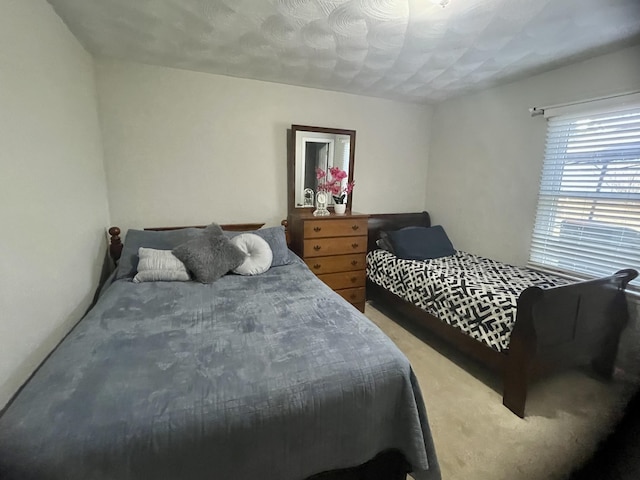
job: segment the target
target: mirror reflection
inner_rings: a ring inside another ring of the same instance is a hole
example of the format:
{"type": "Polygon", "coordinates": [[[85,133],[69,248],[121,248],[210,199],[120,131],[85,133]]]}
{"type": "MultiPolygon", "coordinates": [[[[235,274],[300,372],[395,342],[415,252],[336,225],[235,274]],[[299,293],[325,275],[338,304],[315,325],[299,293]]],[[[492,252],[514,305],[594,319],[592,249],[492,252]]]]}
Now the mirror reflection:
{"type": "MultiPolygon", "coordinates": [[[[293,190],[294,200],[293,204],[294,208],[310,208],[310,200],[313,196],[310,192],[317,193],[319,183],[326,180],[317,178],[317,170],[328,172],[330,168],[337,167],[347,172],[348,176],[344,183],[350,182],[353,177],[353,163],[355,136],[355,131],[317,127],[312,127],[292,125],[292,141],[294,149],[293,162],[293,174],[294,186],[293,190]]],[[[329,204],[333,205],[333,198],[329,195],[329,204]]]]}

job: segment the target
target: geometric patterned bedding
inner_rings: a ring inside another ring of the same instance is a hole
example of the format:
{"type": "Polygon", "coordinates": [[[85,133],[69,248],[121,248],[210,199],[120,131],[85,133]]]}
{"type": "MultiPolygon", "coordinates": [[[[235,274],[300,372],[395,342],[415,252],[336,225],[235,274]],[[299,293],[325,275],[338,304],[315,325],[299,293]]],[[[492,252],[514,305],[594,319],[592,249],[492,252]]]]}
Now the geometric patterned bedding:
{"type": "Polygon", "coordinates": [[[450,256],[427,260],[404,260],[385,250],[378,249],[369,252],[367,256],[367,276],[371,281],[433,315],[477,340],[500,352],[507,350],[515,319],[518,298],[523,290],[531,286],[546,288],[569,284],[570,280],[528,268],[518,267],[460,251],[450,256]]]}

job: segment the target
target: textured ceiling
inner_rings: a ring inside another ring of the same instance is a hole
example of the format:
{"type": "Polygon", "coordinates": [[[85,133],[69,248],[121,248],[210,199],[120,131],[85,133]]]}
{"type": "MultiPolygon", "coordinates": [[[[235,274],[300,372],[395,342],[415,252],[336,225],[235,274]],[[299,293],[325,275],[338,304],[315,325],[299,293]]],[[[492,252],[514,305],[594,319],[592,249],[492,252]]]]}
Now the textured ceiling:
{"type": "Polygon", "coordinates": [[[92,54],[145,63],[414,102],[436,102],[459,94],[544,71],[625,45],[640,43],[640,0],[451,0],[445,9],[430,0],[48,0],[70,29],[92,54]]]}

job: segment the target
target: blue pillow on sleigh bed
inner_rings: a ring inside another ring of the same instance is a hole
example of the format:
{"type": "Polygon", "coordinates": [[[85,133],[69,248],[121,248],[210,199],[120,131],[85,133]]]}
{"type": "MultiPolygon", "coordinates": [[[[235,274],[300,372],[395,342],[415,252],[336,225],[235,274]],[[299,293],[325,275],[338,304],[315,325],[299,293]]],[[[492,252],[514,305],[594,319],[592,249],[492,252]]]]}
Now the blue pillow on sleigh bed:
{"type": "Polygon", "coordinates": [[[398,258],[410,260],[421,260],[438,258],[453,255],[455,250],[445,231],[441,225],[430,227],[412,227],[389,232],[388,233],[395,254],[398,258]]]}

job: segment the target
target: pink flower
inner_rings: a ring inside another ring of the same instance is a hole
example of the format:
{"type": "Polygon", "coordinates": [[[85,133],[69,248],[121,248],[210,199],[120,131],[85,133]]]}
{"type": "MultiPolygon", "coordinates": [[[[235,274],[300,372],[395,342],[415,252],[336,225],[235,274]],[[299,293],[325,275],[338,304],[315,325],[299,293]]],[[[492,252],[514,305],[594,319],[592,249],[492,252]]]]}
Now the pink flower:
{"type": "Polygon", "coordinates": [[[345,178],[348,176],[346,172],[338,167],[331,167],[329,170],[331,175],[334,180],[341,180],[345,178]]]}
{"type": "Polygon", "coordinates": [[[346,194],[350,194],[352,191],[355,185],[355,182],[353,181],[349,183],[348,183],[345,189],[345,192],[346,194]]]}
{"type": "Polygon", "coordinates": [[[328,173],[318,167],[316,170],[316,176],[317,180],[325,179],[322,183],[318,182],[317,187],[317,191],[323,191],[329,193],[333,196],[336,203],[343,203],[345,199],[345,196],[351,193],[355,184],[353,181],[348,183],[343,187],[341,182],[349,176],[345,171],[338,167],[330,167],[328,173]]]}

